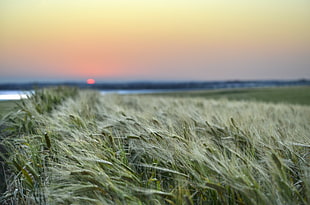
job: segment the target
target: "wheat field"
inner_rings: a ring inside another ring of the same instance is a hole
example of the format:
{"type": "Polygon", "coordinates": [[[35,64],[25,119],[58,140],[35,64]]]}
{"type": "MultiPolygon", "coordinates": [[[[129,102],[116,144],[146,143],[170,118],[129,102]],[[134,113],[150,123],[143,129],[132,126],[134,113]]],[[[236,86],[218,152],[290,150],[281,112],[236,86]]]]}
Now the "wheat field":
{"type": "Polygon", "coordinates": [[[38,91],[27,99],[19,103],[18,111],[6,114],[1,121],[1,133],[0,140],[3,186],[3,192],[0,199],[0,204],[189,204],[310,204],[310,106],[218,99],[190,98],[181,98],[135,95],[107,95],[101,96],[99,92],[58,87],[38,91]]]}

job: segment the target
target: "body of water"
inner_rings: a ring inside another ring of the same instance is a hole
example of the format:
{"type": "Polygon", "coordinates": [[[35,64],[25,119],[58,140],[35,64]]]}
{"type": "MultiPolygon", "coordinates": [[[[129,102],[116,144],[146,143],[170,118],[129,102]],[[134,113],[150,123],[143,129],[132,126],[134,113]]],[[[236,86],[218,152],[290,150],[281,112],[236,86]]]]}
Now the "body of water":
{"type": "Polygon", "coordinates": [[[135,94],[156,93],[167,92],[186,91],[201,90],[224,89],[243,88],[266,87],[293,86],[310,86],[310,80],[281,81],[271,81],[229,81],[197,82],[152,82],[110,83],[100,83],[92,85],[86,85],[82,83],[65,83],[61,84],[57,83],[39,83],[33,84],[29,83],[23,84],[24,83],[6,84],[0,84],[0,101],[7,100],[17,100],[25,98],[33,92],[33,87],[40,88],[63,85],[76,87],[84,89],[95,89],[101,92],[102,95],[111,93],[120,94],[135,94]]]}
{"type": "Polygon", "coordinates": [[[31,94],[34,91],[28,91],[12,90],[6,90],[4,91],[0,91],[0,101],[9,100],[18,100],[27,98],[27,96],[31,94]]]}
{"type": "MultiPolygon", "coordinates": [[[[0,91],[0,101],[11,100],[15,100],[26,99],[27,97],[28,96],[35,91],[29,91],[11,90],[7,90],[5,91],[0,91]]],[[[156,93],[167,92],[176,91],[174,90],[160,90],[156,89],[156,90],[145,89],[143,90],[102,90],[98,91],[103,95],[108,94],[131,94],[137,94],[156,93]]]]}

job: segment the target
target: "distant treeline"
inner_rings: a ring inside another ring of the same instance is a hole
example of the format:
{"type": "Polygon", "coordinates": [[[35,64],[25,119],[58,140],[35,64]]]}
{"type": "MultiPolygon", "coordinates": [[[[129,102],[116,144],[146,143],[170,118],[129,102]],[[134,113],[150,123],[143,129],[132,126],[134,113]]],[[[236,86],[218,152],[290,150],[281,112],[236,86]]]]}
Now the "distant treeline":
{"type": "Polygon", "coordinates": [[[0,84],[0,90],[31,90],[39,88],[47,87],[62,86],[68,86],[82,88],[104,90],[168,90],[189,90],[208,89],[231,88],[265,87],[272,86],[287,86],[310,85],[310,80],[278,81],[280,80],[268,80],[264,81],[210,81],[200,82],[196,81],[186,82],[116,82],[98,83],[91,85],[84,83],[79,82],[47,83],[37,82],[39,83],[10,83],[0,84]]]}

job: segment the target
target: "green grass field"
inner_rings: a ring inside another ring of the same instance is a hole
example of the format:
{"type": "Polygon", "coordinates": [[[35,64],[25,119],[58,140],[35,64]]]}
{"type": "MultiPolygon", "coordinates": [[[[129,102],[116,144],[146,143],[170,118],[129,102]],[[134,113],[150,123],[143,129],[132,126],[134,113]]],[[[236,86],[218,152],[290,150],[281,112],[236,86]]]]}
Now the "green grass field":
{"type": "MultiPolygon", "coordinates": [[[[294,86],[290,87],[256,88],[248,89],[250,88],[238,89],[224,89],[218,90],[196,91],[187,91],[167,93],[163,93],[147,94],[153,96],[170,97],[195,98],[218,99],[239,100],[254,101],[276,103],[286,103],[291,104],[310,105],[310,86],[294,86]]],[[[18,101],[13,100],[11,101],[0,101],[0,117],[7,113],[11,110],[15,108],[18,101]]]]}
{"type": "Polygon", "coordinates": [[[7,113],[15,108],[16,108],[16,103],[19,101],[11,100],[9,101],[0,101],[0,119],[3,115],[7,114],[7,113]]]}
{"type": "Polygon", "coordinates": [[[30,99],[19,102],[19,106],[3,118],[0,123],[1,133],[0,137],[1,161],[2,191],[0,204],[187,204],[247,204],[310,204],[310,128],[309,124],[310,114],[308,87],[269,89],[250,89],[248,94],[237,92],[216,91],[149,95],[109,95],[101,96],[99,92],[73,89],[60,87],[38,91],[30,99]],[[284,93],[294,101],[279,100],[284,93]],[[263,90],[271,96],[265,103],[267,94],[262,94],[263,90]],[[217,97],[219,92],[225,95],[217,97]],[[294,95],[298,89],[299,95],[294,95]]]}
{"type": "Polygon", "coordinates": [[[223,89],[217,90],[199,91],[177,92],[169,93],[165,93],[149,94],[152,95],[160,96],[177,97],[189,97],[193,98],[195,97],[211,99],[222,99],[237,100],[256,101],[263,102],[280,103],[297,104],[306,105],[310,105],[310,86],[293,86],[291,87],[280,87],[254,88],[248,89],[250,88],[238,89],[223,89]]]}

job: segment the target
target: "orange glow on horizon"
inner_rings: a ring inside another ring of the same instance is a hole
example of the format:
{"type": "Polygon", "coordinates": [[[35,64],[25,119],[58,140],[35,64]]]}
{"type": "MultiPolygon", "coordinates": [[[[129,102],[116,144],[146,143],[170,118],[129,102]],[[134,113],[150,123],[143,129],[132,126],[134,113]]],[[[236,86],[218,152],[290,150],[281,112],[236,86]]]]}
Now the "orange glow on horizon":
{"type": "Polygon", "coordinates": [[[274,1],[264,0],[255,1],[237,0],[232,2],[228,0],[204,1],[170,0],[172,1],[152,0],[148,1],[134,0],[103,1],[93,0],[42,1],[34,0],[0,0],[0,17],[0,81],[17,76],[21,78],[28,76],[33,79],[42,77],[54,79],[61,78],[83,80],[85,84],[88,78],[95,77],[97,81],[112,79],[144,80],[169,79],[174,80],[178,79],[199,80],[216,79],[283,78],[288,79],[294,76],[300,78],[309,77],[310,53],[310,23],[309,1],[301,0],[274,1]]]}

